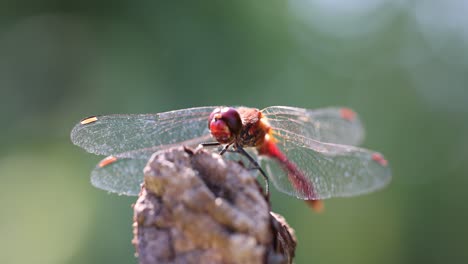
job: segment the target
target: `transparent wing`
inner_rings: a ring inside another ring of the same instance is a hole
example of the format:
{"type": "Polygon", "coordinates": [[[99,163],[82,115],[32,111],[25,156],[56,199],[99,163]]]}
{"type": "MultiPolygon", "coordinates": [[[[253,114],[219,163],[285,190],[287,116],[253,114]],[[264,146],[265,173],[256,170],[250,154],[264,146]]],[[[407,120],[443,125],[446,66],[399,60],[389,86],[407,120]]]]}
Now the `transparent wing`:
{"type": "Polygon", "coordinates": [[[364,134],[364,130],[361,121],[355,112],[348,108],[335,107],[312,110],[292,107],[278,106],[273,106],[262,109],[262,112],[268,120],[273,129],[282,129],[298,135],[318,141],[339,144],[351,145],[356,146],[363,142],[364,134]]]}
{"type": "Polygon", "coordinates": [[[149,159],[155,152],[178,146],[182,146],[195,147],[199,144],[210,140],[211,135],[206,135],[204,136],[170,145],[156,146],[122,153],[115,155],[109,156],[102,160],[91,173],[91,182],[96,187],[107,191],[125,195],[138,195],[140,190],[140,186],[143,181],[143,170],[149,159]]]}
{"type": "Polygon", "coordinates": [[[114,163],[104,167],[96,167],[91,173],[91,182],[93,186],[111,192],[123,195],[136,196],[140,190],[140,186],[143,181],[143,170],[149,158],[147,159],[130,159],[124,158],[116,160],[114,163]]]}
{"type": "Polygon", "coordinates": [[[73,143],[91,153],[102,155],[109,155],[139,149],[175,143],[210,134],[208,127],[208,117],[215,107],[199,107],[154,114],[116,115],[108,115],[92,117],[83,120],[74,127],[71,133],[71,139],[73,143]]]}
{"type": "Polygon", "coordinates": [[[312,199],[324,199],[332,197],[340,197],[353,196],[370,192],[383,187],[391,180],[391,171],[382,155],[373,151],[351,146],[341,145],[328,143],[324,143],[290,133],[289,131],[280,130],[276,131],[278,140],[277,145],[297,167],[304,174],[307,184],[311,184],[314,191],[314,197],[295,189],[289,180],[287,174],[279,162],[268,158],[261,158],[261,163],[267,171],[271,180],[277,189],[283,192],[299,198],[307,200],[312,199]]]}

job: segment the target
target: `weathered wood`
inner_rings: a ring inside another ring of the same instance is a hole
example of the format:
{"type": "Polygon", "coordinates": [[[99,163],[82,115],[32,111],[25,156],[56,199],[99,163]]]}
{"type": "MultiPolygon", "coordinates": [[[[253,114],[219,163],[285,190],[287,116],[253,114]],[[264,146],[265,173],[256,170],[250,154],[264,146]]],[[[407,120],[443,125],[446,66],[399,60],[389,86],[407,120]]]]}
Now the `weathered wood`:
{"type": "Polygon", "coordinates": [[[238,163],[225,160],[218,155],[202,150],[195,151],[181,147],[157,153],[151,158],[144,170],[145,180],[138,200],[134,207],[134,243],[140,264],[161,263],[292,263],[296,243],[294,234],[282,217],[270,213],[270,206],[261,188],[251,173],[238,163]]]}

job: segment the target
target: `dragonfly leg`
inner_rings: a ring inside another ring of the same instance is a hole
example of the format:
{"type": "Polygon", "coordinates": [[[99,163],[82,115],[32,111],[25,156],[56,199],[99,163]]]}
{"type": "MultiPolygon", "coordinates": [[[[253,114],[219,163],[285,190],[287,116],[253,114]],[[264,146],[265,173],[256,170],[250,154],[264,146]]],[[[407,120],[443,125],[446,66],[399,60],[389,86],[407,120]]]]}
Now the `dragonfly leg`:
{"type": "MultiPolygon", "coordinates": [[[[205,143],[201,143],[200,142],[199,147],[204,147],[219,146],[222,144],[218,142],[207,142],[205,143]]],[[[219,155],[223,155],[226,151],[229,151],[229,146],[230,148],[231,144],[228,144],[224,145],[219,154],[219,155]]]]}
{"type": "Polygon", "coordinates": [[[223,148],[219,154],[220,155],[222,155],[227,151],[231,144],[226,144],[223,148]]]}
{"type": "Polygon", "coordinates": [[[259,170],[265,181],[265,185],[266,195],[267,199],[269,199],[269,179],[265,172],[264,171],[255,159],[248,154],[242,147],[238,146],[236,146],[236,148],[237,152],[246,157],[254,166],[254,168],[259,170]]]}
{"type": "MultiPolygon", "coordinates": [[[[218,142],[208,142],[206,143],[200,143],[199,146],[204,147],[216,146],[220,146],[222,144],[218,142]]],[[[223,155],[227,150],[228,152],[228,148],[232,145],[231,144],[228,144],[224,145],[219,154],[219,155],[223,155]]]]}
{"type": "Polygon", "coordinates": [[[218,146],[222,144],[218,142],[205,142],[203,143],[198,144],[201,145],[203,147],[218,146]]]}
{"type": "Polygon", "coordinates": [[[222,144],[218,142],[203,142],[205,143],[201,143],[197,146],[196,151],[201,149],[205,147],[219,146],[222,144]]]}
{"type": "MultiPolygon", "coordinates": [[[[267,199],[269,199],[269,179],[265,172],[264,171],[255,159],[248,154],[242,147],[238,146],[236,146],[234,151],[232,152],[236,152],[239,153],[247,158],[253,166],[253,169],[255,169],[259,170],[265,181],[265,185],[266,195],[267,199]]],[[[205,142],[207,143],[203,143],[199,144],[199,146],[203,147],[218,146],[222,144],[218,142],[205,142]]],[[[232,145],[230,144],[226,144],[222,149],[218,155],[222,155],[227,152],[232,151],[228,148],[232,145]]]]}

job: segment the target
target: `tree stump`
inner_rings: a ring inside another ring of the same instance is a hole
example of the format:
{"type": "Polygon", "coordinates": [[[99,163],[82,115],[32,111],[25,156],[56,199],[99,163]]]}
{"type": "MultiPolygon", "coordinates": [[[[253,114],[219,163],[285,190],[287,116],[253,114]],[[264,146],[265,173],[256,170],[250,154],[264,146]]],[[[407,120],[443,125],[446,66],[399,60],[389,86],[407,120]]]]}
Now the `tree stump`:
{"type": "Polygon", "coordinates": [[[227,160],[216,154],[202,150],[195,151],[182,147],[154,153],[144,170],[144,183],[138,199],[134,207],[134,243],[140,264],[161,263],[292,263],[296,242],[293,231],[282,217],[270,212],[270,206],[254,176],[239,163],[227,160]]]}

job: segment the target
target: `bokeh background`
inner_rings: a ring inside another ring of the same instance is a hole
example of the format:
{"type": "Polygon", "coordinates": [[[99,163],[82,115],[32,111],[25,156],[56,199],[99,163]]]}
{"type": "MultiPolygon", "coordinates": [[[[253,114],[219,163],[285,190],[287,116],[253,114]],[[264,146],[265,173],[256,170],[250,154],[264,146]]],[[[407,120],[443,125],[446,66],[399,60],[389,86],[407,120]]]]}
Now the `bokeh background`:
{"type": "Polygon", "coordinates": [[[100,159],[70,144],[69,133],[74,124],[84,117],[95,114],[124,113],[150,113],[204,105],[244,105],[262,108],[271,105],[286,105],[313,108],[340,105],[352,107],[361,115],[366,127],[367,136],[364,146],[385,153],[393,171],[393,181],[385,190],[361,197],[328,200],[324,214],[311,213],[304,203],[281,193],[273,192],[273,210],[284,215],[295,229],[299,240],[296,263],[468,263],[468,1],[347,0],[281,1],[87,1],[21,0],[0,2],[0,263],[136,263],[131,238],[132,204],[136,198],[118,196],[93,188],[89,181],[89,173],[100,159]]]}

